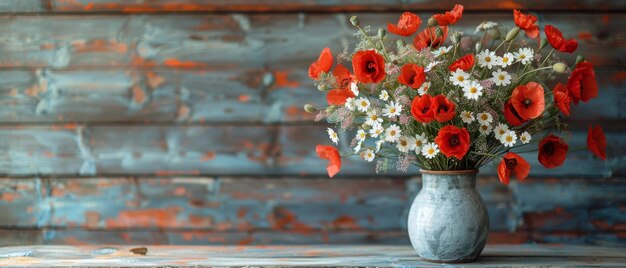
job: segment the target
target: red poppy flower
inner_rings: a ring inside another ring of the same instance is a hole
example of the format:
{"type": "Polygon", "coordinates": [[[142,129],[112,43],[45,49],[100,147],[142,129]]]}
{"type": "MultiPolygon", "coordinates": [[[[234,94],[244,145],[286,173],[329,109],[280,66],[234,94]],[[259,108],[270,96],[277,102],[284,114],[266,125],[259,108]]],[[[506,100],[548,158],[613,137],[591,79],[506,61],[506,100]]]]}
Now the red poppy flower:
{"type": "Polygon", "coordinates": [[[504,111],[504,116],[508,123],[513,126],[518,126],[528,121],[521,117],[512,104],[511,100],[509,100],[506,104],[505,102],[504,111]]]}
{"type": "Polygon", "coordinates": [[[425,73],[424,72],[424,68],[417,65],[409,63],[405,65],[401,68],[401,73],[399,77],[398,75],[398,80],[400,83],[415,89],[419,88],[423,84],[426,79],[425,73]]]}
{"type": "Polygon", "coordinates": [[[549,168],[554,168],[562,165],[566,158],[567,153],[569,148],[567,144],[560,138],[554,135],[550,134],[539,143],[539,147],[538,160],[544,167],[549,168]]]}
{"type": "Polygon", "coordinates": [[[345,104],[347,98],[353,98],[355,97],[354,93],[350,89],[350,84],[352,81],[352,77],[348,69],[341,65],[337,65],[333,72],[333,75],[337,84],[338,84],[338,88],[331,90],[327,93],[327,101],[329,105],[335,105],[339,106],[345,104]]]}
{"type": "Polygon", "coordinates": [[[507,186],[509,183],[511,174],[515,175],[519,181],[523,181],[528,175],[530,170],[530,164],[524,159],[518,155],[509,151],[502,159],[499,165],[497,170],[500,181],[507,186]]]}
{"type": "Polygon", "coordinates": [[[554,102],[556,106],[564,115],[569,116],[570,114],[570,105],[571,101],[567,91],[567,88],[563,85],[564,84],[558,83],[553,90],[554,100],[554,102]]]}
{"type": "Polygon", "coordinates": [[[447,158],[454,157],[460,160],[462,159],[469,149],[470,145],[470,138],[467,129],[463,128],[459,128],[455,126],[451,125],[447,125],[439,130],[438,134],[435,139],[435,142],[439,147],[441,151],[447,158]]]}
{"type": "Polygon", "coordinates": [[[331,178],[339,172],[341,168],[341,159],[338,151],[335,147],[331,146],[321,145],[316,145],[316,151],[319,158],[328,160],[329,162],[327,169],[328,174],[331,178]]]}
{"type": "Polygon", "coordinates": [[[409,36],[415,33],[419,27],[421,25],[422,21],[419,16],[409,12],[404,12],[400,17],[398,23],[395,25],[388,23],[387,28],[389,32],[402,36],[409,36]]]}
{"type": "Polygon", "coordinates": [[[578,63],[569,78],[567,83],[567,87],[569,94],[571,100],[576,104],[581,100],[584,102],[586,102],[598,95],[598,87],[593,66],[592,64],[586,61],[578,63]]]}
{"type": "Polygon", "coordinates": [[[434,117],[438,122],[445,122],[453,119],[456,114],[455,109],[456,105],[452,102],[447,99],[444,95],[438,95],[433,98],[433,104],[432,106],[434,117]]]}
{"type": "Polygon", "coordinates": [[[447,11],[443,14],[437,14],[433,15],[433,18],[435,18],[440,26],[444,26],[451,25],[455,24],[459,19],[461,19],[463,11],[464,11],[464,6],[462,5],[456,4],[452,10],[451,11],[447,11]]]}
{"type": "Polygon", "coordinates": [[[432,107],[434,104],[433,98],[427,94],[423,94],[425,95],[415,97],[412,102],[411,108],[411,112],[415,119],[419,122],[423,123],[427,123],[431,122],[435,119],[434,114],[432,107]]]}
{"type": "Polygon", "coordinates": [[[453,72],[457,70],[457,69],[461,69],[464,71],[469,71],[472,67],[474,64],[474,55],[472,54],[468,54],[458,59],[453,63],[449,66],[449,70],[453,72]]]}
{"type": "Polygon", "coordinates": [[[511,102],[513,106],[521,118],[525,120],[533,119],[539,117],[543,113],[545,106],[544,91],[543,87],[539,84],[535,82],[530,82],[525,85],[521,85],[517,87],[513,90],[511,98],[511,102]]]}
{"type": "Polygon", "coordinates": [[[421,50],[425,48],[430,47],[436,48],[445,42],[448,34],[448,26],[443,26],[439,28],[441,28],[444,33],[440,36],[436,36],[436,27],[428,27],[418,34],[417,34],[413,40],[413,43],[417,50],[421,50]]]}
{"type": "Polygon", "coordinates": [[[322,72],[329,72],[331,68],[333,63],[333,59],[330,48],[327,47],[322,50],[317,60],[310,65],[308,70],[309,76],[313,79],[317,79],[322,72]]]}
{"type": "Polygon", "coordinates": [[[522,13],[518,10],[514,8],[514,21],[517,26],[521,29],[525,31],[526,35],[531,38],[537,38],[539,35],[539,27],[535,24],[537,21],[537,17],[533,15],[529,14],[530,15],[526,15],[522,13]]]}
{"type": "Polygon", "coordinates": [[[377,83],[381,81],[386,76],[385,69],[385,65],[384,58],[373,50],[367,50],[365,51],[359,51],[355,53],[352,60],[353,68],[356,78],[359,82],[366,83],[377,83]]]}
{"type": "Polygon", "coordinates": [[[606,138],[604,133],[600,125],[593,128],[590,124],[588,132],[587,143],[588,149],[602,160],[606,160],[606,138]]]}
{"type": "Polygon", "coordinates": [[[559,50],[557,51],[571,53],[577,49],[578,43],[575,39],[566,40],[560,30],[559,30],[551,25],[546,25],[544,28],[545,33],[548,41],[553,48],[559,50]]]}

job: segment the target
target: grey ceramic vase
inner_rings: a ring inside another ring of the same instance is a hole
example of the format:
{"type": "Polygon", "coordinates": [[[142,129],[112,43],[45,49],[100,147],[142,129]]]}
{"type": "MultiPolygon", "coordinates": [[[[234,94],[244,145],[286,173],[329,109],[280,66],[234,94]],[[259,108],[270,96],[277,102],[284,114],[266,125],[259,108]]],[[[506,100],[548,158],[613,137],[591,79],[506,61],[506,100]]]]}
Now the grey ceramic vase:
{"type": "Polygon", "coordinates": [[[453,171],[430,171],[422,170],[422,188],[412,203],[408,219],[408,231],[412,245],[422,259],[433,262],[449,263],[470,262],[476,260],[484,248],[488,236],[489,222],[487,209],[480,195],[475,188],[477,170],[453,171]]]}

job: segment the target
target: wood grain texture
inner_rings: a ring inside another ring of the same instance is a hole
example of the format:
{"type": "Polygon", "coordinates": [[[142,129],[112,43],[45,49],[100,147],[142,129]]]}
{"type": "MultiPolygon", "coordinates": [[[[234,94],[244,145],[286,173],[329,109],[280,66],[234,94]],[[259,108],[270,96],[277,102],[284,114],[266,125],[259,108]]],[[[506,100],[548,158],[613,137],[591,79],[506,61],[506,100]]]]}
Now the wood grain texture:
{"type": "MultiPolygon", "coordinates": [[[[43,266],[78,267],[106,266],[143,267],[149,266],[162,267],[246,267],[250,266],[267,267],[296,267],[300,266],[313,267],[441,267],[441,264],[422,262],[409,245],[402,246],[234,246],[228,247],[208,246],[200,247],[148,246],[146,255],[132,254],[133,246],[47,246],[9,247],[0,249],[0,255],[4,260],[1,266],[39,267],[43,266]]],[[[626,260],[626,256],[622,249],[607,247],[549,245],[504,245],[492,246],[488,245],[476,262],[463,264],[463,267],[526,267],[530,265],[571,266],[583,266],[596,265],[606,267],[622,266],[626,260]]]]}
{"type": "Polygon", "coordinates": [[[372,0],[360,1],[351,0],[347,1],[309,1],[299,0],[293,1],[277,0],[259,1],[242,0],[236,1],[220,0],[216,1],[194,0],[115,0],[78,0],[74,1],[60,0],[49,0],[51,5],[50,11],[57,12],[117,12],[138,13],[161,12],[272,12],[279,11],[283,12],[314,11],[318,12],[359,11],[394,11],[417,10],[449,10],[456,3],[463,3],[467,11],[499,10],[508,11],[514,8],[538,10],[565,10],[569,11],[584,10],[626,10],[626,5],[619,1],[602,0],[566,1],[543,0],[519,1],[514,0],[498,1],[490,0],[468,1],[405,0],[381,1],[372,0]]]}
{"type": "MultiPolygon", "coordinates": [[[[59,16],[0,16],[0,36],[5,40],[0,46],[0,68],[38,68],[42,67],[83,69],[104,68],[171,68],[217,70],[229,67],[248,68],[310,62],[318,57],[320,49],[327,46],[337,53],[347,44],[354,42],[354,28],[349,24],[349,14],[267,14],[251,15],[245,14],[211,15],[186,14],[182,15],[110,15],[88,16],[65,15],[59,16]]],[[[622,13],[578,13],[572,14],[548,13],[539,15],[539,23],[556,25],[569,37],[577,37],[580,43],[577,51],[595,64],[606,68],[623,66],[626,55],[624,46],[626,35],[622,30],[626,25],[626,16],[622,13]]],[[[385,13],[377,14],[358,14],[362,24],[383,27],[389,22],[397,21],[398,14],[385,13]]],[[[454,29],[470,33],[485,18],[484,14],[466,14],[454,29]]],[[[489,19],[504,25],[513,25],[512,14],[489,14],[489,19]]],[[[576,55],[564,55],[565,59],[572,61],[576,55]]],[[[425,18],[431,13],[418,13],[425,18]]]]}

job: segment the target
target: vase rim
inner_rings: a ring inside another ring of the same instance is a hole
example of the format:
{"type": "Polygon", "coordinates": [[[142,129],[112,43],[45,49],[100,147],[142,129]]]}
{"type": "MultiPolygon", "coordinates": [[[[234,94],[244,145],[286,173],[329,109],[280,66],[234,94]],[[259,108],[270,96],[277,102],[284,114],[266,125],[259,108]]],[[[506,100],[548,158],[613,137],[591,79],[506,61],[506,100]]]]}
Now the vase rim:
{"type": "Polygon", "coordinates": [[[476,174],[479,172],[477,169],[461,170],[430,170],[420,169],[420,173],[425,174],[444,175],[451,175],[470,174],[476,174]]]}

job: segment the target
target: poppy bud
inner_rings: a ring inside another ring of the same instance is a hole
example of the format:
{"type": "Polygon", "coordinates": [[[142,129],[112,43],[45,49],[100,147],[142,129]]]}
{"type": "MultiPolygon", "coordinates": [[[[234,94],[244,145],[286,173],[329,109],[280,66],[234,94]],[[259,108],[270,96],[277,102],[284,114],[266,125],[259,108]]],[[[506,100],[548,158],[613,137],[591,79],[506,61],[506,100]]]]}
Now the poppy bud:
{"type": "Polygon", "coordinates": [[[475,46],[475,48],[477,52],[481,50],[482,48],[482,44],[481,42],[477,42],[475,46]]]}
{"type": "Polygon", "coordinates": [[[435,38],[441,37],[443,35],[443,31],[439,26],[435,31],[435,38]]]}
{"type": "Polygon", "coordinates": [[[433,27],[438,25],[438,21],[433,17],[432,17],[428,19],[428,25],[429,27],[433,27]]]}
{"type": "Polygon", "coordinates": [[[317,87],[318,90],[321,91],[325,91],[327,90],[327,86],[324,84],[319,84],[317,87]]]}
{"type": "Polygon", "coordinates": [[[357,16],[352,16],[350,19],[351,24],[356,27],[359,27],[360,26],[360,22],[357,16]]]}
{"type": "Polygon", "coordinates": [[[305,104],[304,106],[304,110],[308,113],[313,113],[317,111],[317,110],[313,105],[309,104],[305,104]]]}
{"type": "Polygon", "coordinates": [[[515,39],[518,36],[520,29],[519,27],[514,27],[507,33],[505,41],[511,41],[515,39]]]}
{"type": "Polygon", "coordinates": [[[558,62],[553,65],[553,70],[558,73],[564,73],[567,69],[567,65],[563,63],[559,62],[558,62]]]}
{"type": "Polygon", "coordinates": [[[463,35],[463,33],[459,32],[455,32],[451,37],[452,43],[454,44],[458,44],[463,35]]]}
{"type": "Polygon", "coordinates": [[[380,28],[379,27],[378,33],[378,37],[382,40],[386,35],[386,31],[384,29],[380,28]]]}
{"type": "Polygon", "coordinates": [[[540,47],[539,47],[540,49],[544,47],[548,44],[548,40],[545,38],[541,38],[540,43],[540,47]]]}
{"type": "Polygon", "coordinates": [[[326,108],[326,112],[329,113],[331,113],[335,111],[336,110],[336,106],[330,106],[326,108]]]}
{"type": "Polygon", "coordinates": [[[576,64],[577,64],[585,60],[584,58],[585,57],[581,55],[577,55],[576,60],[576,64]]]}

